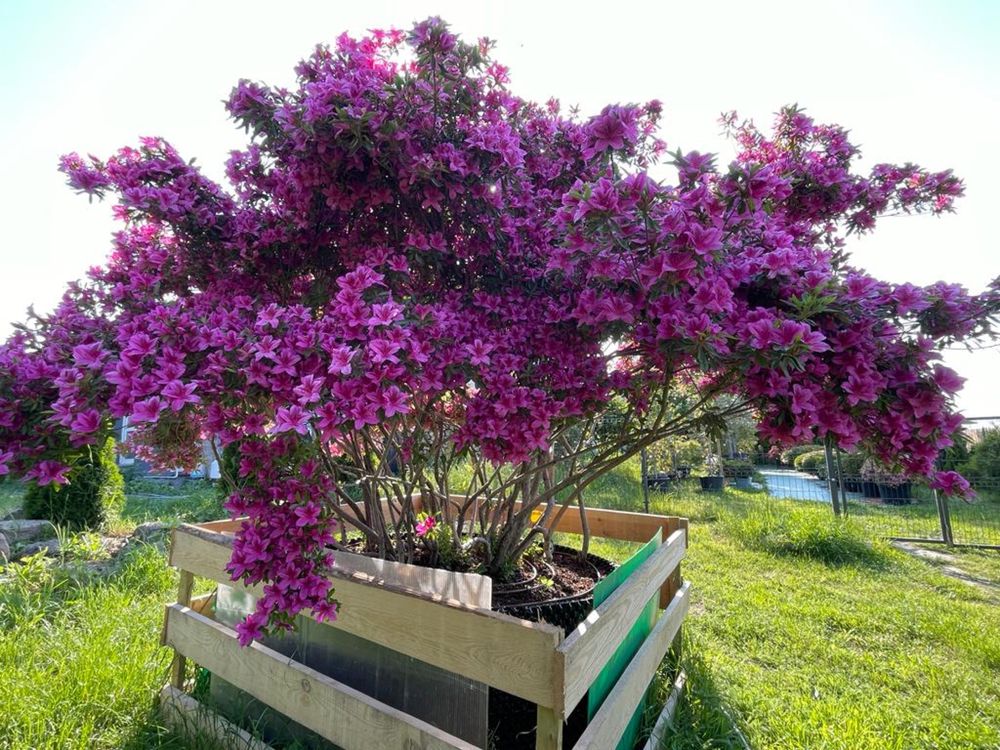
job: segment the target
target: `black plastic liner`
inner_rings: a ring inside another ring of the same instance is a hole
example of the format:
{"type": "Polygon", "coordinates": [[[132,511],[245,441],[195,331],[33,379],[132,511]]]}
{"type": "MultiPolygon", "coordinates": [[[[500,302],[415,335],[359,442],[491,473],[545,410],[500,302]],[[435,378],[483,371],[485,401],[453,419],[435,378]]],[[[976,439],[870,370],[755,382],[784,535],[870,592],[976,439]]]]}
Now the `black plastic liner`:
{"type": "MultiPolygon", "coordinates": [[[[535,746],[535,731],[537,723],[537,708],[536,704],[492,688],[489,691],[489,714],[490,748],[497,750],[532,750],[535,746]]],[[[594,596],[592,590],[578,595],[549,601],[495,606],[496,610],[515,617],[535,622],[545,622],[562,628],[567,636],[594,610],[594,596]]],[[[587,703],[584,699],[569,715],[564,726],[564,747],[573,747],[587,725],[587,703]]],[[[614,563],[594,555],[587,555],[601,578],[615,567],[614,563]]],[[[576,554],[576,550],[557,546],[558,550],[576,554]]]]}

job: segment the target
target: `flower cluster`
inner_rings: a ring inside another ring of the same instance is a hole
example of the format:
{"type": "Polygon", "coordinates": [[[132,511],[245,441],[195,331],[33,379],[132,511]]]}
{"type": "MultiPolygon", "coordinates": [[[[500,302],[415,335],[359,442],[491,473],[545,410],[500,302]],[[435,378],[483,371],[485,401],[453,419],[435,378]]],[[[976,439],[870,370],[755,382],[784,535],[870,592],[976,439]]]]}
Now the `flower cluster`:
{"type": "MultiPolygon", "coordinates": [[[[677,184],[656,183],[644,170],[667,152],[655,133],[662,105],[611,105],[589,120],[563,115],[556,101],[536,105],[509,92],[506,69],[489,58],[489,43],[465,44],[434,18],[405,33],[390,30],[320,48],[297,67],[298,84],[290,90],[241,81],[228,100],[229,113],[252,137],[227,163],[228,189],[212,183],[162,139],[145,139],[105,160],[69,155],[60,164],[73,188],[93,196],[117,195],[116,215],[123,221],[107,263],[70,288],[56,312],[19,331],[0,350],[0,467],[45,483],[66,481],[66,453],[100,440],[115,418],[130,417],[137,449],[167,465],[190,466],[203,438],[236,452],[228,510],[243,522],[229,567],[234,578],[265,585],[258,609],[239,629],[244,643],[306,609],[325,619],[337,613],[326,571],[336,524],[352,524],[375,553],[404,560],[434,523],[455,526],[446,504],[421,520],[409,501],[412,491],[447,497],[447,470],[456,456],[480,455],[495,466],[532,466],[543,472],[558,439],[617,401],[631,410],[617,439],[632,452],[682,419],[661,418],[671,388],[681,383],[733,397],[759,411],[762,435],[775,444],[832,435],[845,449],[862,443],[907,473],[933,476],[933,460],[961,422],[950,402],[962,379],[935,361],[941,343],[990,333],[1000,298],[997,282],[979,297],[943,283],[924,288],[884,283],[851,266],[842,246],[847,232],[869,232],[886,212],[947,212],[963,187],[950,173],[880,165],[864,176],[851,170],[857,151],[841,128],[816,124],[797,108],[783,110],[772,135],[727,117],[740,151],[724,171],[700,153],[676,153],[677,184]]],[[[483,538],[493,570],[518,550],[526,526],[483,538]]],[[[935,477],[940,489],[963,491],[961,478],[935,477]]],[[[487,472],[503,497],[514,482],[487,472]]]]}

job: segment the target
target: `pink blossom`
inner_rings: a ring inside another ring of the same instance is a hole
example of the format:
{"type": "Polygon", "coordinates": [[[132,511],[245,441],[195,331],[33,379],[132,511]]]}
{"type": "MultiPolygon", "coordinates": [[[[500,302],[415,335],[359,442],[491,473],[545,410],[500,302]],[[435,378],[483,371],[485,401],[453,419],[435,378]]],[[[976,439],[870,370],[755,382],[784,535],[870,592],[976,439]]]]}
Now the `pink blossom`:
{"type": "Polygon", "coordinates": [[[185,405],[200,403],[201,399],[195,392],[197,388],[197,384],[193,383],[183,383],[178,380],[173,380],[165,385],[161,392],[162,396],[173,411],[180,411],[185,405]]]}
{"type": "Polygon", "coordinates": [[[434,516],[427,516],[415,524],[415,534],[419,537],[424,537],[436,527],[437,523],[434,516]]]}
{"type": "Polygon", "coordinates": [[[73,358],[75,363],[81,366],[96,369],[102,366],[103,361],[106,355],[100,343],[92,343],[75,346],[73,349],[73,358]]]}
{"type": "Polygon", "coordinates": [[[40,462],[27,472],[26,476],[30,479],[34,479],[39,486],[45,486],[53,484],[65,485],[69,483],[69,479],[64,475],[69,471],[70,467],[53,460],[45,460],[40,462]]]}
{"type": "Polygon", "coordinates": [[[405,414],[409,412],[410,408],[407,402],[407,395],[395,386],[391,386],[381,393],[379,402],[382,408],[385,418],[389,418],[397,414],[405,414]]]}
{"type": "Polygon", "coordinates": [[[344,374],[350,374],[352,369],[351,363],[354,353],[351,348],[344,346],[339,346],[329,352],[330,362],[328,369],[329,373],[344,374]]]}
{"type": "Polygon", "coordinates": [[[466,345],[466,350],[470,357],[470,363],[474,365],[488,365],[490,362],[489,353],[493,347],[479,339],[475,339],[472,344],[466,345]]]}
{"type": "Polygon", "coordinates": [[[293,389],[293,393],[298,397],[298,403],[303,406],[319,401],[325,381],[312,375],[305,375],[298,385],[293,389]]]}
{"type": "Polygon", "coordinates": [[[89,409],[76,415],[71,425],[72,431],[79,434],[87,434],[95,432],[100,428],[102,420],[99,412],[95,409],[89,409]]]}
{"type": "Polygon", "coordinates": [[[162,399],[155,396],[136,402],[131,417],[132,421],[137,423],[152,422],[156,422],[164,407],[162,399]]]}
{"type": "Polygon", "coordinates": [[[397,343],[388,339],[375,339],[369,343],[368,350],[373,362],[377,364],[387,362],[398,363],[399,360],[396,354],[402,347],[397,343]]]}
{"type": "Polygon", "coordinates": [[[319,523],[321,510],[319,504],[311,502],[303,506],[296,506],[294,512],[297,519],[296,526],[299,527],[315,525],[319,523]]]}
{"type": "Polygon", "coordinates": [[[931,487],[941,491],[947,495],[956,495],[970,498],[975,496],[968,481],[956,472],[952,471],[943,471],[935,474],[931,482],[931,487]]]}
{"type": "Polygon", "coordinates": [[[953,370],[945,366],[939,364],[934,366],[933,379],[934,383],[941,389],[950,393],[955,393],[960,390],[966,379],[961,377],[953,370]]]}
{"type": "Polygon", "coordinates": [[[279,407],[275,416],[275,424],[273,430],[274,433],[279,433],[291,431],[304,435],[308,433],[308,429],[310,414],[299,405],[295,404],[288,407],[279,407]]]}

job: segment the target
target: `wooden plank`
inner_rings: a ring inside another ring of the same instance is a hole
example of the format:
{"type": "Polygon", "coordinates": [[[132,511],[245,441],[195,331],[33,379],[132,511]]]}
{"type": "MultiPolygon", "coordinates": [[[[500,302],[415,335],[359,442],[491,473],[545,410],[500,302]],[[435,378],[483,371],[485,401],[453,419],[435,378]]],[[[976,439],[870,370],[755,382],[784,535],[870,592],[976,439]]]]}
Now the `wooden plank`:
{"type": "Polygon", "coordinates": [[[610,597],[595,610],[559,645],[558,650],[565,658],[564,712],[568,715],[584,696],[591,685],[617,649],[623,636],[637,619],[651,597],[657,592],[664,580],[677,567],[685,552],[685,532],[679,529],[672,534],[610,597]]]}
{"type": "Polygon", "coordinates": [[[211,592],[191,599],[188,606],[194,611],[207,616],[206,611],[211,609],[210,605],[211,605],[215,597],[215,593],[211,592]]]}
{"type": "Polygon", "coordinates": [[[197,525],[203,529],[220,533],[234,533],[240,529],[241,525],[245,518],[227,519],[201,523],[197,525]]]}
{"type": "MultiPolygon", "coordinates": [[[[241,527],[242,522],[247,519],[245,516],[234,520],[228,519],[199,523],[198,526],[203,529],[223,533],[228,533],[235,534],[241,527]]],[[[382,512],[386,518],[390,518],[389,499],[384,499],[380,501],[382,512]]],[[[339,507],[340,512],[349,517],[357,517],[349,505],[344,504],[339,507]]]]}
{"type": "MultiPolygon", "coordinates": [[[[657,529],[669,527],[671,531],[686,525],[686,519],[674,516],[668,516],[593,508],[587,508],[587,516],[593,536],[640,542],[646,542],[657,529]]],[[[556,531],[577,534],[583,533],[578,509],[570,508],[563,514],[555,528],[556,531]]],[[[215,521],[199,524],[199,528],[224,533],[234,533],[238,530],[243,519],[215,521]]],[[[448,497],[452,505],[458,506],[464,504],[465,498],[459,495],[452,495],[448,497]]],[[[417,512],[422,510],[423,502],[419,496],[414,495],[411,499],[417,512]]],[[[522,502],[516,501],[515,508],[519,510],[522,502]]],[[[344,507],[345,512],[350,512],[350,508],[344,507]]]]}
{"type": "Polygon", "coordinates": [[[660,750],[666,738],[667,731],[673,727],[674,718],[686,681],[686,675],[684,671],[680,670],[662,710],[642,750],[660,750]]]}
{"type": "Polygon", "coordinates": [[[168,684],[164,686],[159,695],[159,711],[165,726],[185,738],[193,744],[200,739],[208,738],[216,745],[224,750],[274,750],[271,746],[258,739],[190,696],[168,684]]]}
{"type": "MultiPolygon", "coordinates": [[[[658,531],[667,526],[674,530],[679,527],[680,517],[666,516],[593,508],[587,508],[586,513],[591,535],[600,537],[645,543],[658,531]]],[[[549,528],[565,533],[582,534],[582,525],[578,508],[568,508],[554,527],[550,524],[549,528]]],[[[515,507],[520,510],[521,502],[516,502],[515,507]]]]}
{"type": "MultiPolygon", "coordinates": [[[[665,609],[682,583],[680,564],[679,563],[675,569],[662,585],[660,590],[659,605],[660,609],[665,609]]],[[[670,535],[680,527],[679,519],[675,517],[670,517],[664,526],[661,531],[661,541],[666,542],[670,535]]],[[[686,533],[685,535],[685,546],[686,544],[686,533]]]]}
{"type": "MultiPolygon", "coordinates": [[[[172,660],[169,681],[170,685],[178,689],[183,689],[186,671],[186,662],[183,654],[176,652],[172,660]]],[[[189,605],[193,590],[193,573],[182,569],[179,574],[179,588],[177,602],[183,605],[189,605]]]]}
{"type": "Polygon", "coordinates": [[[536,741],[535,746],[536,750],[563,750],[563,721],[561,716],[552,709],[538,705],[536,715],[536,741]]]}
{"type": "MultiPolygon", "coordinates": [[[[680,588],[683,582],[681,566],[679,563],[673,572],[661,588],[659,605],[662,610],[668,606],[674,595],[680,588]]],[[[669,534],[679,529],[683,530],[685,535],[685,548],[687,548],[689,541],[689,526],[687,518],[669,517],[669,524],[664,527],[662,539],[665,541],[669,534]]]]}
{"type": "Polygon", "coordinates": [[[685,583],[658,621],[575,745],[573,750],[604,750],[615,747],[647,689],[678,630],[688,609],[690,584],[685,583]]]}
{"type": "Polygon", "coordinates": [[[169,644],[219,677],[235,685],[291,719],[338,745],[351,750],[384,750],[388,748],[406,748],[414,750],[475,750],[475,746],[368,696],[258,643],[242,648],[234,631],[179,605],[172,605],[167,611],[167,640],[169,644]]]}
{"type": "Polygon", "coordinates": [[[334,553],[334,569],[348,574],[359,573],[368,576],[379,585],[387,584],[419,593],[436,593],[442,597],[489,610],[492,604],[492,579],[481,575],[455,572],[434,568],[378,559],[337,549],[334,553]]]}
{"type": "MultiPolygon", "coordinates": [[[[467,605],[436,595],[419,594],[387,584],[380,585],[370,577],[358,572],[351,574],[335,571],[331,575],[341,607],[338,619],[329,625],[447,670],[558,711],[562,709],[561,658],[555,650],[562,637],[562,629],[544,623],[534,623],[467,605]]],[[[246,591],[255,596],[261,596],[260,586],[248,587],[230,580],[224,568],[230,557],[232,537],[207,531],[191,526],[178,526],[171,552],[171,564],[193,573],[246,591]]]]}
{"type": "MultiPolygon", "coordinates": [[[[371,577],[378,584],[389,584],[420,593],[437,593],[445,598],[489,609],[492,604],[492,579],[478,574],[462,573],[380,559],[336,549],[334,556],[334,569],[349,574],[359,572],[371,577]]],[[[223,534],[236,533],[242,520],[220,521],[198,524],[200,530],[223,534]]]]}

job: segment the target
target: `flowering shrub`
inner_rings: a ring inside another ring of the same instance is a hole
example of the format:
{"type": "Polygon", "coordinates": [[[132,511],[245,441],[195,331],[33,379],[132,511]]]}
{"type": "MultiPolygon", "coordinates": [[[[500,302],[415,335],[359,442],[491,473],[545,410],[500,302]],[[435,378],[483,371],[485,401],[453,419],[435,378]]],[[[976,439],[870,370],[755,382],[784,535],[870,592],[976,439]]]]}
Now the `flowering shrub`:
{"type": "Polygon", "coordinates": [[[104,160],[69,154],[60,164],[72,188],[92,196],[114,196],[121,225],[107,264],[70,287],[57,310],[21,329],[0,350],[0,467],[45,484],[67,481],[59,454],[103,439],[110,417],[131,417],[138,453],[170,467],[194,463],[201,438],[210,438],[239,458],[224,463],[230,513],[248,518],[234,541],[232,577],[265,586],[257,610],[239,629],[245,643],[307,608],[322,620],[337,613],[326,571],[337,525],[360,531],[371,554],[411,561],[432,532],[411,499],[416,493],[450,545],[496,574],[536,541],[552,515],[579,504],[589,483],[654,440],[716,425],[729,413],[754,408],[764,438],[779,445],[831,435],[844,449],[862,444],[904,472],[933,475],[933,460],[960,422],[949,406],[962,380],[935,361],[940,344],[990,333],[998,305],[998,283],[979,297],[944,282],[927,287],[881,282],[852,267],[842,245],[846,234],[868,232],[885,213],[948,212],[963,185],[950,173],[878,164],[868,175],[852,171],[858,151],[839,127],[817,124],[796,108],[782,110],[771,135],[728,116],[739,152],[726,169],[699,152],[673,154],[677,183],[657,183],[645,170],[668,153],[656,134],[661,105],[613,105],[584,120],[562,114],[558,101],[536,104],[514,96],[486,41],[467,45],[434,18],[405,33],[390,30],[320,48],[297,67],[298,84],[291,91],[242,80],[228,99],[229,112],[251,140],[227,162],[228,189],[211,182],[161,138],[146,138],[104,160]],[[449,473],[461,462],[472,465],[472,485],[452,503],[449,473]],[[614,424],[599,418],[614,402],[614,424]]]}

